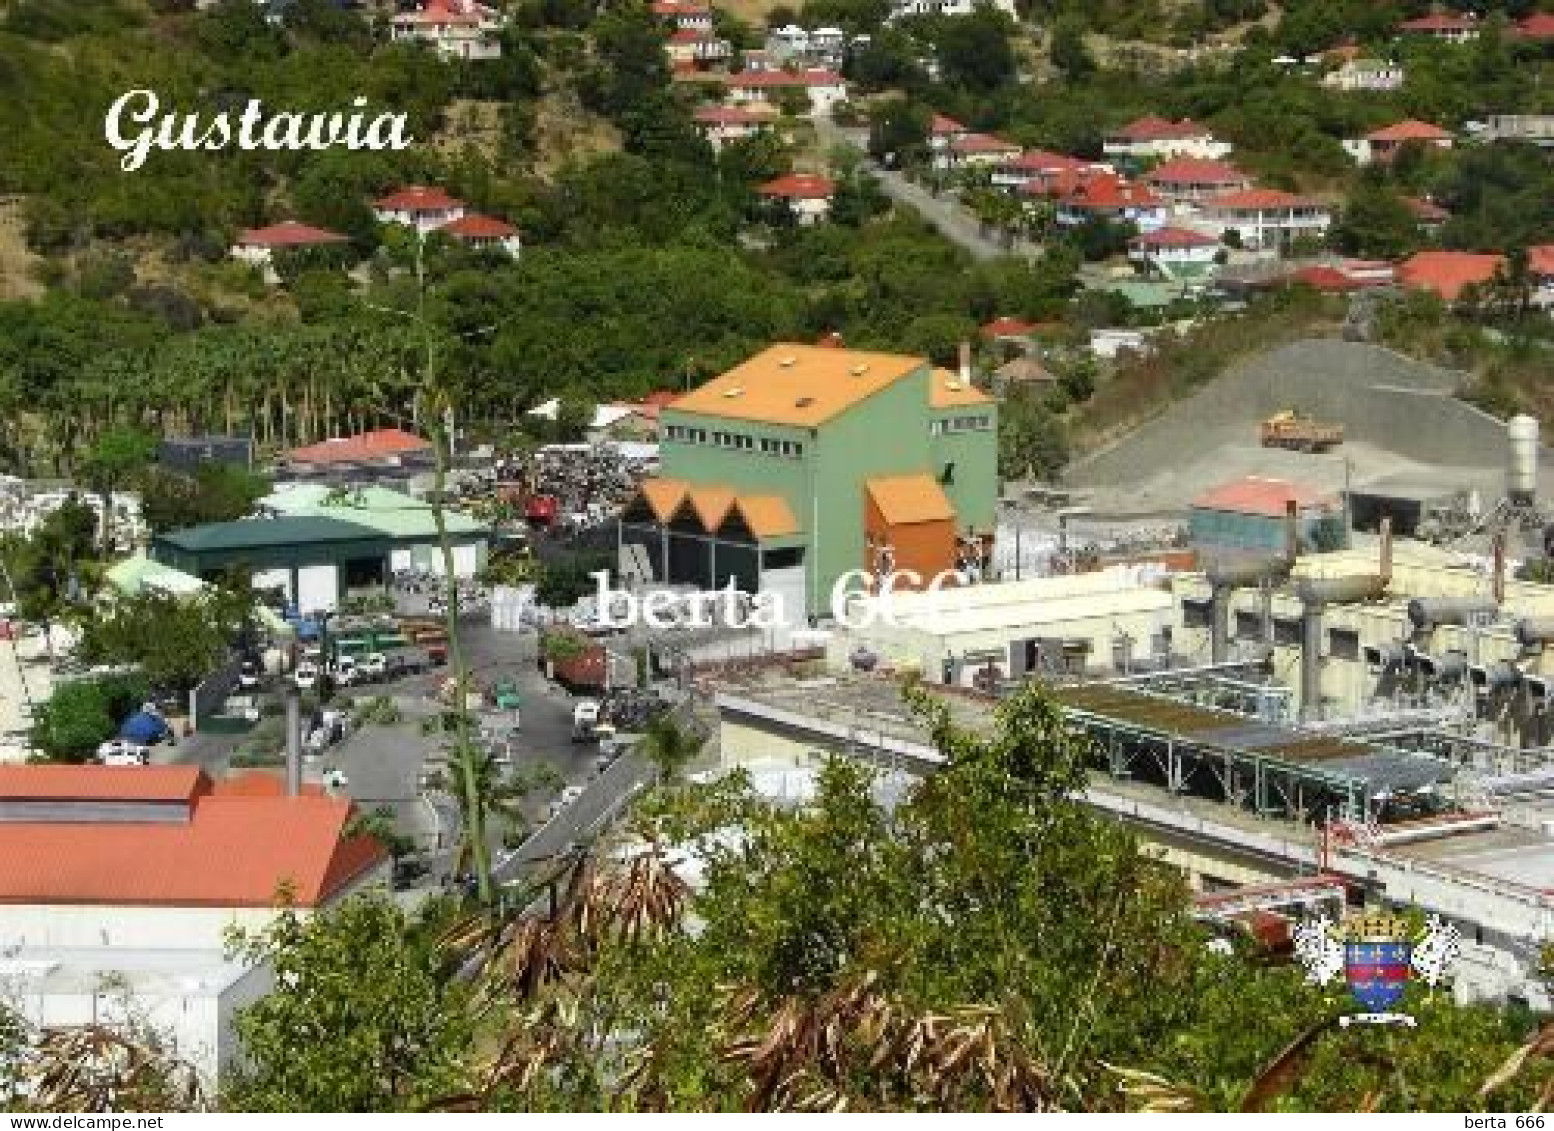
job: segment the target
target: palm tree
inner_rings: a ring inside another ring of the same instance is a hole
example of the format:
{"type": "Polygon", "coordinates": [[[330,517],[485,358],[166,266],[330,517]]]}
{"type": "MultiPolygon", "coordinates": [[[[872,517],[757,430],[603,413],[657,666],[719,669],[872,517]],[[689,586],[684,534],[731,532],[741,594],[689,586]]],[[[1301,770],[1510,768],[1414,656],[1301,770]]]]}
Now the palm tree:
{"type": "Polygon", "coordinates": [[[670,714],[663,714],[652,720],[646,728],[637,748],[657,769],[660,781],[671,781],[695,758],[705,744],[706,738],[696,727],[683,725],[670,714]]]}

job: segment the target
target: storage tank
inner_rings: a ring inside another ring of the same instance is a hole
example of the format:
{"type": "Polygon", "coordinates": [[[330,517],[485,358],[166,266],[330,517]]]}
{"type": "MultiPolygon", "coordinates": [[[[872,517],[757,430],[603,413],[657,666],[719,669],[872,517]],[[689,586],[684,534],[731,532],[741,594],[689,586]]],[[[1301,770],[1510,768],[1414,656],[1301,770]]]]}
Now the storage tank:
{"type": "Polygon", "coordinates": [[[1512,417],[1507,426],[1509,445],[1509,464],[1507,482],[1507,494],[1511,501],[1518,503],[1530,503],[1536,495],[1537,488],[1540,423],[1533,417],[1524,414],[1512,417]]]}

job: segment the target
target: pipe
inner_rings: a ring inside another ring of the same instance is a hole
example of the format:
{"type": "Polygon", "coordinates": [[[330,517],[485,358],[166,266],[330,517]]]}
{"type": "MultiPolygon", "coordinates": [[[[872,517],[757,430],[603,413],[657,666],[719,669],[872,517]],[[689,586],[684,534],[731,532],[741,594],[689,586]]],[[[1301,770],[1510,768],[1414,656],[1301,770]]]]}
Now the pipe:
{"type": "Polygon", "coordinates": [[[1518,620],[1515,631],[1518,641],[1525,647],[1538,647],[1554,642],[1554,617],[1528,617],[1518,620]]]}
{"type": "Polygon", "coordinates": [[[1245,559],[1218,560],[1210,563],[1204,573],[1211,586],[1232,589],[1255,586],[1265,580],[1272,581],[1281,580],[1289,575],[1289,561],[1281,558],[1253,558],[1245,559]]]}
{"type": "Polygon", "coordinates": [[[1522,676],[1520,671],[1513,662],[1501,660],[1484,666],[1475,665],[1470,667],[1470,677],[1476,688],[1488,693],[1496,693],[1515,687],[1521,682],[1522,676]]]}
{"type": "Polygon", "coordinates": [[[1228,642],[1228,626],[1230,595],[1231,591],[1230,587],[1216,585],[1212,590],[1210,610],[1211,646],[1211,663],[1217,665],[1227,662],[1229,653],[1228,642]]]}
{"type": "Polygon", "coordinates": [[[1301,682],[1301,721],[1314,721],[1320,717],[1322,699],[1321,690],[1322,602],[1310,601],[1304,604],[1302,615],[1301,682]]]}
{"type": "Polygon", "coordinates": [[[1421,654],[1417,656],[1417,662],[1420,672],[1425,678],[1442,682],[1460,680],[1468,669],[1468,660],[1465,653],[1458,651],[1449,651],[1439,656],[1421,654]]]}
{"type": "Polygon", "coordinates": [[[1495,535],[1493,542],[1493,559],[1492,592],[1493,600],[1497,608],[1504,605],[1505,593],[1506,544],[1505,534],[1502,532],[1495,535]]]}
{"type": "Polygon", "coordinates": [[[1480,597],[1415,598],[1408,603],[1407,614],[1417,631],[1424,632],[1441,625],[1463,625],[1482,616],[1494,617],[1498,610],[1493,600],[1480,597]]]}
{"type": "Polygon", "coordinates": [[[286,694],[286,792],[288,797],[298,797],[301,791],[301,776],[302,754],[300,695],[293,689],[286,694]]]}
{"type": "Polygon", "coordinates": [[[969,387],[972,381],[971,343],[963,339],[958,346],[959,379],[969,387]]]}
{"type": "Polygon", "coordinates": [[[1408,658],[1407,646],[1401,640],[1372,646],[1366,646],[1363,651],[1366,661],[1376,667],[1384,669],[1400,669],[1406,665],[1408,658]]]}
{"type": "Polygon", "coordinates": [[[1380,520],[1379,528],[1380,540],[1380,555],[1378,572],[1384,585],[1390,586],[1392,578],[1393,554],[1392,520],[1390,515],[1383,515],[1380,520]]]}
{"type": "Polygon", "coordinates": [[[1383,596],[1387,581],[1380,575],[1357,574],[1330,578],[1308,578],[1300,581],[1297,591],[1302,604],[1346,604],[1375,599],[1383,596]]]}
{"type": "Polygon", "coordinates": [[[1299,546],[1298,507],[1296,499],[1288,499],[1286,503],[1285,516],[1285,560],[1292,568],[1298,558],[1299,546]]]}

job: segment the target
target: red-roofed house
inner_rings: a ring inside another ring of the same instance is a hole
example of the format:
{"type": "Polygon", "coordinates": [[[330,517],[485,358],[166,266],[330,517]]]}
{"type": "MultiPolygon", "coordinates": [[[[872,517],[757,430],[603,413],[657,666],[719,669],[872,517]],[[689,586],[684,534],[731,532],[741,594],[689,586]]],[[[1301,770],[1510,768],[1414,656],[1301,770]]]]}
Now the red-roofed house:
{"type": "Polygon", "coordinates": [[[993,169],[991,180],[995,186],[1019,190],[1034,184],[1040,187],[1050,186],[1056,179],[1066,176],[1082,179],[1091,176],[1115,174],[1114,170],[1108,165],[1066,155],[1039,150],[1023,151],[1012,158],[1001,160],[993,169]]]}
{"type": "Polygon", "coordinates": [[[1533,246],[1528,248],[1528,268],[1534,282],[1534,287],[1532,299],[1534,305],[1546,310],[1554,309],[1554,244],[1533,246]]]}
{"type": "Polygon", "coordinates": [[[1450,149],[1455,141],[1452,133],[1429,123],[1410,119],[1373,131],[1361,138],[1345,140],[1343,146],[1359,165],[1391,162],[1404,145],[1413,144],[1441,149],[1450,149]]]}
{"type": "Polygon", "coordinates": [[[452,197],[441,188],[415,185],[405,187],[373,202],[375,216],[380,223],[397,223],[414,227],[423,233],[439,228],[465,214],[465,203],[452,197]]]}
{"type": "Polygon", "coordinates": [[[1232,146],[1215,138],[1211,130],[1188,119],[1174,121],[1152,116],[1135,120],[1107,135],[1103,141],[1103,151],[1107,157],[1134,163],[1149,160],[1162,160],[1178,156],[1189,156],[1215,160],[1226,156],[1232,151],[1232,146]]]}
{"type": "Polygon", "coordinates": [[[979,166],[993,166],[1018,157],[1021,151],[1018,145],[992,135],[972,132],[963,134],[954,139],[934,156],[934,168],[953,170],[979,166]]]}
{"type": "Polygon", "coordinates": [[[1478,24],[1472,17],[1438,13],[1401,22],[1397,29],[1404,36],[1430,38],[1449,43],[1462,43],[1476,39],[1481,31],[1478,24]]]}
{"type": "Polygon", "coordinates": [[[240,232],[231,250],[232,257],[259,267],[266,272],[267,277],[274,278],[271,268],[274,252],[292,249],[345,245],[349,243],[349,236],[289,220],[262,228],[246,229],[240,232]]]}
{"type": "Polygon", "coordinates": [[[467,213],[437,229],[440,233],[474,248],[500,250],[515,259],[519,257],[521,250],[521,237],[518,229],[505,221],[475,213],[467,213]]]}
{"type": "Polygon", "coordinates": [[[693,114],[694,125],[716,151],[730,142],[741,140],[772,128],[778,116],[774,107],[757,104],[746,106],[712,105],[698,107],[693,114]]]}
{"type": "Polygon", "coordinates": [[[1427,198],[1406,197],[1402,201],[1416,219],[1421,229],[1428,234],[1432,234],[1439,230],[1450,217],[1450,212],[1427,198]]]}
{"type": "Polygon", "coordinates": [[[966,135],[970,132],[963,124],[947,116],[935,113],[931,118],[928,139],[930,148],[936,150],[944,148],[957,139],[966,135]]]}
{"type": "Polygon", "coordinates": [[[0,966],[13,1004],[36,1026],[68,1026],[139,1018],[174,1039],[177,1051],[211,1083],[239,1055],[233,1013],[269,992],[272,971],[226,953],[226,932],[233,927],[257,931],[272,923],[283,901],[304,917],[363,890],[389,888],[390,860],[382,844],[351,832],[352,802],[310,789],[289,797],[275,779],[216,784],[196,767],[6,766],[0,768],[0,966]]]}
{"type": "Polygon", "coordinates": [[[1182,156],[1168,159],[1149,173],[1145,180],[1158,192],[1175,203],[1192,203],[1211,197],[1252,188],[1252,178],[1232,164],[1210,159],[1182,156]]]}
{"type": "Polygon", "coordinates": [[[1542,12],[1529,15],[1514,25],[1513,34],[1521,38],[1535,40],[1543,40],[1554,39],[1554,12],[1542,12]]]}
{"type": "Polygon", "coordinates": [[[670,33],[665,49],[671,63],[676,69],[702,71],[724,65],[732,54],[732,46],[729,40],[718,36],[709,29],[690,27],[679,27],[670,33]]]}
{"type": "Polygon", "coordinates": [[[1398,266],[1397,273],[1399,283],[1406,288],[1433,291],[1448,303],[1457,301],[1468,286],[1487,284],[1504,261],[1504,256],[1497,254],[1485,254],[1451,251],[1420,251],[1398,266]]]}
{"type": "Polygon", "coordinates": [[[1184,278],[1200,276],[1214,269],[1221,245],[1217,239],[1204,233],[1181,227],[1167,227],[1135,237],[1130,243],[1130,259],[1147,270],[1171,278],[1184,278]]]}
{"type": "Polygon", "coordinates": [[[766,200],[784,203],[799,224],[808,225],[820,222],[828,216],[836,186],[829,178],[814,174],[793,173],[762,184],[757,191],[766,200]]]}
{"type": "Polygon", "coordinates": [[[291,450],[286,456],[287,463],[313,466],[344,463],[380,463],[395,464],[411,457],[424,457],[431,454],[432,446],[430,442],[412,433],[396,428],[387,428],[362,433],[355,436],[338,438],[291,450]]]}
{"type": "Polygon", "coordinates": [[[1332,209],[1318,200],[1272,189],[1251,189],[1212,198],[1202,203],[1198,226],[1223,240],[1229,231],[1236,232],[1243,246],[1252,249],[1287,249],[1301,237],[1321,238],[1332,224],[1332,209]]]}
{"type": "Polygon", "coordinates": [[[651,6],[652,14],[678,30],[700,30],[710,32],[714,25],[712,9],[707,5],[693,0],[654,0],[651,6]]]}
{"type": "Polygon", "coordinates": [[[391,37],[394,42],[412,41],[425,43],[445,57],[464,60],[495,59],[501,56],[500,32],[502,24],[500,13],[473,0],[428,0],[420,9],[393,15],[391,22],[391,37]]]}
{"type": "Polygon", "coordinates": [[[1166,202],[1145,186],[1128,182],[1117,176],[1100,176],[1085,181],[1058,199],[1055,219],[1058,224],[1066,226],[1081,225],[1096,217],[1116,222],[1132,222],[1143,232],[1153,232],[1165,226],[1168,211],[1166,202]]]}
{"type": "Polygon", "coordinates": [[[832,108],[846,98],[846,82],[838,72],[822,69],[796,70],[751,70],[747,69],[727,79],[730,100],[737,104],[779,104],[784,91],[800,91],[808,96],[810,105],[808,115],[829,114],[832,108]]]}

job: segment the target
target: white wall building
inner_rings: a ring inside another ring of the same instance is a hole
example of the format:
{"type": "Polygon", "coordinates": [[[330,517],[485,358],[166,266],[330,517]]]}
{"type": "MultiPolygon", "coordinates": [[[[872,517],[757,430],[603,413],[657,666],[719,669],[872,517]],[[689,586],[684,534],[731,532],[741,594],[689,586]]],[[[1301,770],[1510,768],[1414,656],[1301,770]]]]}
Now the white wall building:
{"type": "Polygon", "coordinates": [[[501,57],[500,33],[502,21],[499,11],[472,0],[428,0],[423,7],[415,11],[396,14],[391,21],[391,39],[396,42],[411,41],[425,43],[445,57],[462,60],[496,59],[501,57]]]}
{"type": "Polygon", "coordinates": [[[1406,77],[1405,68],[1399,63],[1374,59],[1355,58],[1346,60],[1338,68],[1324,75],[1321,80],[1322,86],[1344,92],[1385,92],[1401,89],[1406,77]]]}
{"type": "Polygon", "coordinates": [[[829,116],[835,106],[847,98],[846,80],[839,73],[826,69],[816,69],[792,71],[779,69],[767,70],[747,70],[730,77],[727,84],[731,102],[740,105],[780,105],[784,91],[800,91],[808,97],[809,107],[806,116],[829,116]]]}
{"type": "Polygon", "coordinates": [[[1185,156],[1207,159],[1218,159],[1226,156],[1234,149],[1229,143],[1218,140],[1209,129],[1188,119],[1173,121],[1157,117],[1146,117],[1134,121],[1108,134],[1103,140],[1103,152],[1108,159],[1136,162],[1185,156]]]}
{"type": "Polygon", "coordinates": [[[1314,199],[1271,189],[1253,189],[1202,201],[1199,216],[1194,222],[1197,227],[1223,240],[1226,232],[1234,231],[1239,235],[1242,245],[1250,250],[1287,249],[1301,237],[1321,238],[1331,226],[1333,217],[1330,207],[1314,199]]]}

